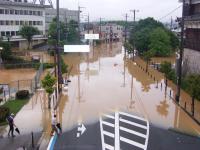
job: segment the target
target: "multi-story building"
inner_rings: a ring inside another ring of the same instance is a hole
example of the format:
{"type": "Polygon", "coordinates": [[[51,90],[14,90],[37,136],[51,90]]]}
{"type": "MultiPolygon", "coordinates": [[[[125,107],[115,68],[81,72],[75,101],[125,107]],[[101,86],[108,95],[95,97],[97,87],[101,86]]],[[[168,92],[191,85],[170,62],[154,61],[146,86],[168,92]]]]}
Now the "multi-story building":
{"type": "Polygon", "coordinates": [[[183,63],[184,61],[184,69],[186,72],[187,73],[200,73],[200,32],[200,0],[185,0],[186,4],[184,9],[185,27],[185,45],[183,63]]]}
{"type": "Polygon", "coordinates": [[[27,0],[0,0],[0,36],[4,41],[8,40],[13,43],[14,46],[23,49],[27,48],[27,41],[20,36],[19,33],[20,28],[24,25],[28,25],[32,26],[37,27],[40,32],[40,35],[37,35],[33,37],[33,41],[32,45],[38,44],[42,42],[46,39],[45,34],[45,8],[50,6],[38,4],[29,3],[27,0]]]}
{"type": "MultiPolygon", "coordinates": [[[[68,23],[69,23],[69,21],[73,20],[77,22],[78,22],[79,17],[78,12],[78,10],[69,10],[64,8],[60,8],[59,14],[59,18],[61,22],[68,23]]],[[[45,12],[46,12],[45,16],[46,26],[46,31],[48,31],[49,26],[53,19],[56,18],[57,11],[55,10],[57,9],[49,8],[51,9],[46,9],[45,12]]]]}
{"type": "Polygon", "coordinates": [[[101,25],[101,27],[98,25],[95,30],[97,30],[94,32],[98,32],[100,35],[100,39],[104,41],[110,42],[111,41],[118,41],[122,40],[123,36],[123,32],[124,28],[122,26],[115,24],[107,24],[105,25],[101,25]]]}

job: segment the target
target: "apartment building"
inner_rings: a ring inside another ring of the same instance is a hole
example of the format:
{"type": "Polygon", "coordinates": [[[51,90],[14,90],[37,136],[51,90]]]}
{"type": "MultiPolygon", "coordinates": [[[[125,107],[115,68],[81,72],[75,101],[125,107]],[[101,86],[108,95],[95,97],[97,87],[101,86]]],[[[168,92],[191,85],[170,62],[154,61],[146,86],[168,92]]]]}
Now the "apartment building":
{"type": "Polygon", "coordinates": [[[42,42],[47,39],[45,36],[45,8],[50,7],[50,6],[43,5],[30,3],[26,0],[0,0],[0,37],[5,41],[9,40],[15,46],[13,47],[18,47],[21,49],[25,49],[27,46],[27,41],[20,36],[19,33],[20,28],[24,25],[28,25],[32,26],[37,27],[41,34],[34,36],[32,45],[38,44],[42,42]]]}

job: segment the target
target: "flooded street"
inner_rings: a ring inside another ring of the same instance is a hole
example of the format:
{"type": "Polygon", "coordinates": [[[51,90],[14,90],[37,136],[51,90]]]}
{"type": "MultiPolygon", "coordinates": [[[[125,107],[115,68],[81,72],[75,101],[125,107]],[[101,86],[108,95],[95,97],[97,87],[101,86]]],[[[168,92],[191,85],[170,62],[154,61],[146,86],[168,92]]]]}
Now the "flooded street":
{"type": "MultiPolygon", "coordinates": [[[[70,76],[72,82],[69,86],[68,96],[62,98],[61,102],[58,109],[59,119],[65,131],[69,130],[78,124],[78,122],[89,124],[99,119],[99,115],[109,112],[116,111],[123,111],[127,112],[148,118],[151,124],[165,129],[174,128],[180,131],[199,136],[200,134],[200,127],[184,112],[180,108],[176,106],[172,99],[165,92],[164,88],[158,87],[157,83],[144,72],[140,69],[138,65],[127,59],[124,62],[124,55],[122,51],[122,45],[119,43],[113,43],[113,45],[102,45],[94,49],[88,54],[68,54],[64,56],[65,62],[71,66],[72,70],[70,76]]],[[[157,80],[164,85],[163,77],[159,74],[155,75],[157,80]]],[[[140,60],[136,60],[137,64],[140,60]]]]}

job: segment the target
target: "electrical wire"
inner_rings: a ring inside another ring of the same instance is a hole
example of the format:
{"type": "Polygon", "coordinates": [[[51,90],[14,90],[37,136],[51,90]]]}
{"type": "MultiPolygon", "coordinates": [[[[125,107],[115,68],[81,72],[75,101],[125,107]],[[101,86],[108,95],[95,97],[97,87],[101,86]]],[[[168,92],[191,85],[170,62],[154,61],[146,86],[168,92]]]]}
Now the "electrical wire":
{"type": "Polygon", "coordinates": [[[182,7],[182,5],[180,5],[180,6],[176,8],[164,16],[157,20],[159,20],[160,21],[167,17],[182,7]]]}

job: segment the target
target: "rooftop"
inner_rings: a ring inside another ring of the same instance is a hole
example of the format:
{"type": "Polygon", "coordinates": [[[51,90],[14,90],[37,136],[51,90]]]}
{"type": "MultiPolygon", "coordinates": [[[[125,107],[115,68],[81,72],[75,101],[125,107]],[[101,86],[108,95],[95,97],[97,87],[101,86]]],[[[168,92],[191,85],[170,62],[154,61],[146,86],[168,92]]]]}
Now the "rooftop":
{"type": "Polygon", "coordinates": [[[8,6],[6,5],[13,6],[17,6],[26,7],[30,7],[45,8],[51,8],[51,6],[49,5],[43,5],[30,3],[26,2],[28,3],[20,2],[16,2],[8,1],[0,0],[0,5],[4,5],[8,6]]]}

